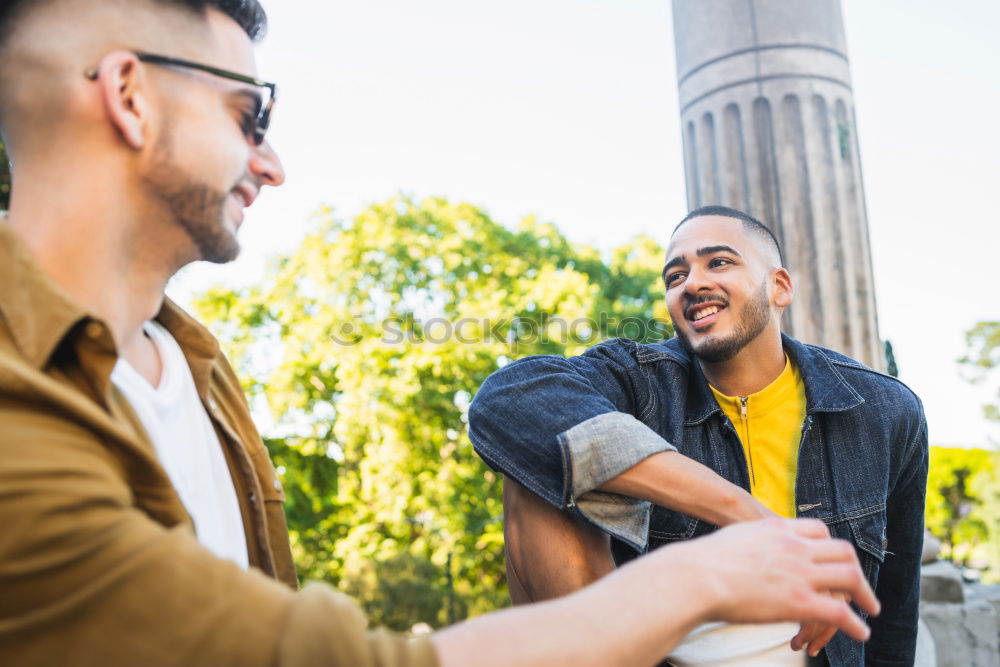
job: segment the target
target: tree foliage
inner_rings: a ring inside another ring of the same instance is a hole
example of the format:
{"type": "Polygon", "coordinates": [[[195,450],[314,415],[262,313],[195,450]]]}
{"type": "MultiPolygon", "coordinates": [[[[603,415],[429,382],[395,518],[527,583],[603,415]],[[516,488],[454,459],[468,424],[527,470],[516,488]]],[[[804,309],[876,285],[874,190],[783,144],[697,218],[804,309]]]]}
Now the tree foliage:
{"type": "Polygon", "coordinates": [[[996,382],[995,371],[1000,364],[1000,321],[984,321],[978,323],[966,333],[967,354],[958,361],[970,372],[970,380],[977,383],[992,381],[996,383],[995,402],[984,406],[984,413],[987,418],[994,421],[1000,421],[1000,382],[996,382]]]}
{"type": "Polygon", "coordinates": [[[466,430],[467,408],[477,388],[493,370],[515,358],[534,353],[575,354],[608,335],[622,333],[648,341],[669,335],[659,278],[664,252],[653,240],[641,238],[603,258],[595,249],[572,245],[553,226],[529,217],[510,230],[471,205],[399,197],[372,206],[351,220],[339,220],[329,208],[319,211],[312,231],[294,253],[273,260],[262,283],[243,289],[212,289],[197,299],[195,309],[220,337],[239,371],[286,489],[288,518],[297,562],[303,578],[327,580],[358,599],[374,622],[401,630],[423,621],[434,627],[508,604],[502,549],[500,479],[474,454],[466,430]]]}
{"type": "Polygon", "coordinates": [[[893,377],[899,377],[899,369],[895,358],[894,351],[891,341],[885,340],[883,344],[884,348],[884,354],[886,362],[886,373],[893,377]]]}
{"type": "Polygon", "coordinates": [[[963,566],[988,567],[987,580],[1000,581],[1000,452],[978,449],[931,447],[926,506],[926,526],[942,542],[943,556],[963,566]]]}

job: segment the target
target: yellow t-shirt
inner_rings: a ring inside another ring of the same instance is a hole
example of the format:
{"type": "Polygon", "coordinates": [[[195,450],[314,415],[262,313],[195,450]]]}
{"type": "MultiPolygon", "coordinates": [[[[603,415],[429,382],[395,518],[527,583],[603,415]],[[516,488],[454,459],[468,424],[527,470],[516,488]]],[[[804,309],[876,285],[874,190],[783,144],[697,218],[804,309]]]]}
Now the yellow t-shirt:
{"type": "Polygon", "coordinates": [[[724,395],[712,387],[716,399],[733,424],[740,438],[747,462],[752,495],[768,508],[784,517],[796,517],[795,488],[798,453],[806,407],[805,388],[798,369],[787,357],[784,369],[777,379],[761,391],[744,397],[732,397],[724,395]]]}

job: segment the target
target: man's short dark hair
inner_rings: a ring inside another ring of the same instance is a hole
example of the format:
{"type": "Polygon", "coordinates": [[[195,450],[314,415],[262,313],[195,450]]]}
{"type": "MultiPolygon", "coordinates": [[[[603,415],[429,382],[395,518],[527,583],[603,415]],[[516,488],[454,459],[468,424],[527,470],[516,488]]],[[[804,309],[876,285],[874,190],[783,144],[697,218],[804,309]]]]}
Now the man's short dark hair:
{"type": "MultiPolygon", "coordinates": [[[[257,0],[153,0],[158,4],[185,8],[203,14],[210,8],[216,9],[227,15],[241,27],[252,41],[260,41],[266,32],[267,24],[266,13],[257,0]]],[[[12,32],[19,15],[31,5],[35,5],[45,0],[0,0],[0,46],[12,32]]]]}
{"type": "Polygon", "coordinates": [[[741,221],[746,232],[755,235],[773,248],[777,253],[780,264],[784,265],[783,253],[779,242],[771,230],[760,221],[748,214],[736,209],[720,205],[710,205],[691,210],[677,225],[671,235],[672,236],[687,222],[695,218],[709,216],[729,217],[741,221]]]}

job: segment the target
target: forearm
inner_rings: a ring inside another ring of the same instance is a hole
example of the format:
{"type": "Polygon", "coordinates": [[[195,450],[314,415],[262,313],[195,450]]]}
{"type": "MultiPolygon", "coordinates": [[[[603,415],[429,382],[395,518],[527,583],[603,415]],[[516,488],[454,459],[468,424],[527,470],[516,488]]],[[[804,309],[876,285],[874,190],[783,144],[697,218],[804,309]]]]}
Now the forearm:
{"type": "MultiPolygon", "coordinates": [[[[602,530],[564,510],[559,510],[508,477],[504,483],[505,547],[512,600],[515,604],[540,601],[562,596],[586,586],[614,569],[608,537],[602,530]]],[[[706,467],[684,456],[672,452],[653,455],[603,486],[600,491],[642,498],[719,525],[762,517],[763,513],[749,494],[722,478],[706,467]]]]}
{"type": "Polygon", "coordinates": [[[774,515],[742,488],[726,480],[707,467],[677,452],[661,452],[648,457],[598,488],[598,490],[648,501],[708,522],[718,526],[724,526],[735,522],[764,518],[774,515]]]}
{"type": "Polygon", "coordinates": [[[664,656],[691,630],[704,620],[709,608],[704,588],[699,589],[700,576],[683,576],[691,566],[680,550],[669,558],[660,558],[656,564],[645,559],[620,569],[593,585],[569,596],[478,618],[436,634],[433,638],[443,667],[475,664],[483,667],[515,665],[532,666],[566,665],[591,666],[653,664],[664,656]],[[652,581],[670,578],[670,586],[656,586],[655,594],[650,593],[652,581]]]}
{"type": "MultiPolygon", "coordinates": [[[[572,593],[615,569],[605,524],[600,528],[564,510],[558,509],[508,477],[504,483],[505,548],[512,601],[516,604],[546,600],[572,593]]],[[[598,489],[606,494],[642,498],[719,525],[760,518],[768,514],[767,510],[744,491],[695,461],[672,452],[652,455],[598,489]]],[[[589,502],[597,494],[588,494],[579,500],[580,511],[589,516],[594,509],[589,502]]]]}

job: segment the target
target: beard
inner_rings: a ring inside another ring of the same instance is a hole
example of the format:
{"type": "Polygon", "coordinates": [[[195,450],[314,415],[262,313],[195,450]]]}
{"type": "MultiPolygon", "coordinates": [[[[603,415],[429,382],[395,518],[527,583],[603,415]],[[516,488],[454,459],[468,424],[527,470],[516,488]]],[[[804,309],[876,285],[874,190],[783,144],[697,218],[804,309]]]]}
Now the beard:
{"type": "Polygon", "coordinates": [[[172,144],[170,140],[172,133],[168,129],[157,143],[157,157],[146,180],[154,197],[164,205],[176,224],[184,230],[197,250],[200,259],[214,263],[228,263],[239,255],[240,247],[236,234],[225,225],[225,208],[228,192],[222,192],[194,179],[190,174],[181,168],[173,158],[172,144]]]}
{"type": "Polygon", "coordinates": [[[765,330],[771,319],[766,281],[762,281],[760,289],[747,302],[741,310],[734,332],[729,337],[716,337],[708,335],[698,348],[694,347],[689,339],[680,328],[675,326],[675,332],[680,342],[689,355],[709,363],[725,362],[731,359],[765,330]]]}

